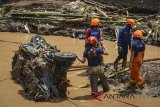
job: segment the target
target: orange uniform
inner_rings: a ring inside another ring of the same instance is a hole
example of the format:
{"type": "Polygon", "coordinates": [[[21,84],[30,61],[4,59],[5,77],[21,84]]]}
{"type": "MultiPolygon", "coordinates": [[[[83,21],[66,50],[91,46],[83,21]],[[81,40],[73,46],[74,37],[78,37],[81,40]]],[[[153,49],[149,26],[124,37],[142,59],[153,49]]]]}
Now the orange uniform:
{"type": "Polygon", "coordinates": [[[140,69],[142,65],[144,54],[145,49],[145,45],[142,41],[143,36],[143,32],[140,30],[136,30],[133,34],[133,39],[131,51],[132,51],[131,56],[131,65],[129,66],[133,66],[131,68],[130,78],[131,82],[131,85],[137,86],[142,89],[144,88],[144,83],[142,79],[141,72],[140,74],[140,69]]]}
{"type": "Polygon", "coordinates": [[[144,86],[144,85],[140,71],[140,70],[142,63],[143,52],[139,52],[137,56],[135,57],[134,58],[132,64],[131,72],[130,75],[131,83],[132,85],[136,85],[140,88],[143,88],[144,86]]]}

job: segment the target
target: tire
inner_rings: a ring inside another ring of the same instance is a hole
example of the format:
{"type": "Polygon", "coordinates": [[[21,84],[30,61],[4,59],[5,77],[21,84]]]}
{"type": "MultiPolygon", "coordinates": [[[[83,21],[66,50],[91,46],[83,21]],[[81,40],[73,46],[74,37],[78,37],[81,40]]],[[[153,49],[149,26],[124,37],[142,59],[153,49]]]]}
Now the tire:
{"type": "Polygon", "coordinates": [[[46,40],[41,36],[37,35],[35,36],[33,36],[30,41],[30,43],[37,44],[35,45],[40,45],[42,43],[46,44],[46,40]]]}
{"type": "Polygon", "coordinates": [[[74,62],[76,59],[76,55],[74,53],[66,52],[57,52],[59,53],[55,53],[54,56],[54,60],[59,62],[68,63],[74,62]]]}

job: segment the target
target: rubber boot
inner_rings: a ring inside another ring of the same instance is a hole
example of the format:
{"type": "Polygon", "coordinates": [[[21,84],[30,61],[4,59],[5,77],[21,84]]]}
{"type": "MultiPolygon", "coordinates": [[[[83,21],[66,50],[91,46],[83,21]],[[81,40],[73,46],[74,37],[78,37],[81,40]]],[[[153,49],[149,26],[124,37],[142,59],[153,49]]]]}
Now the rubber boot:
{"type": "Polygon", "coordinates": [[[114,62],[114,69],[118,69],[118,63],[120,60],[118,57],[114,62]]]}
{"type": "Polygon", "coordinates": [[[138,88],[143,89],[144,89],[144,82],[142,81],[139,83],[137,83],[138,88]]]}
{"type": "Polygon", "coordinates": [[[136,82],[132,81],[131,80],[127,87],[127,90],[133,91],[138,88],[136,84],[136,82]]]}
{"type": "Polygon", "coordinates": [[[122,69],[125,69],[126,67],[127,60],[123,60],[122,65],[122,69]]]}

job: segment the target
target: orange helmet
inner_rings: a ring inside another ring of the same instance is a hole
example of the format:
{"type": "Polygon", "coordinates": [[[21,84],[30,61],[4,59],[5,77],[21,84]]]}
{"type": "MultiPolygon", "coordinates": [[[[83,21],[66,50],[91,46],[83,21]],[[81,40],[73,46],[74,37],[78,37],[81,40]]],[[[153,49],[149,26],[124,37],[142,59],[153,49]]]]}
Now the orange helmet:
{"type": "Polygon", "coordinates": [[[143,38],[143,32],[141,30],[137,30],[133,33],[133,37],[138,38],[143,38]]]}
{"type": "Polygon", "coordinates": [[[89,44],[94,44],[96,41],[97,43],[97,41],[96,37],[93,37],[91,36],[87,39],[89,44]]]}
{"type": "Polygon", "coordinates": [[[127,19],[127,24],[128,24],[132,26],[136,25],[136,21],[133,19],[127,19]]]}
{"type": "Polygon", "coordinates": [[[91,21],[90,25],[93,26],[98,26],[100,22],[101,21],[97,18],[92,18],[91,21]]]}

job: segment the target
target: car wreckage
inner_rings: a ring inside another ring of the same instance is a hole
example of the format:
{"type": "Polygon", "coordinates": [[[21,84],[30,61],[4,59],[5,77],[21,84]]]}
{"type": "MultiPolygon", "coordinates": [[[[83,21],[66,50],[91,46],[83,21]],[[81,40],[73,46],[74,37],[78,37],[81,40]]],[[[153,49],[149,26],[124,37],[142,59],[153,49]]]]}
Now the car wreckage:
{"type": "Polygon", "coordinates": [[[70,81],[67,78],[67,71],[76,59],[76,55],[74,53],[66,52],[60,52],[60,51],[56,46],[52,46],[48,43],[47,43],[45,39],[41,36],[35,35],[37,36],[32,37],[30,43],[22,44],[19,46],[19,50],[16,51],[12,62],[12,72],[11,70],[12,79],[14,80],[24,88],[24,90],[26,97],[32,100],[39,101],[47,101],[48,99],[52,99],[64,97],[67,97],[67,87],[71,86],[69,85],[70,81]]]}

